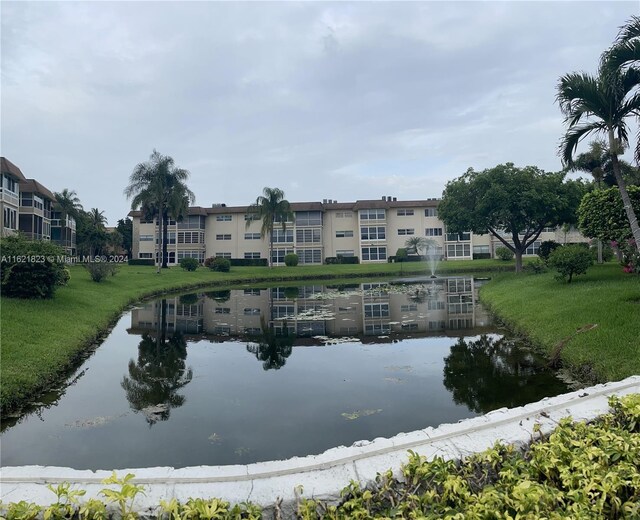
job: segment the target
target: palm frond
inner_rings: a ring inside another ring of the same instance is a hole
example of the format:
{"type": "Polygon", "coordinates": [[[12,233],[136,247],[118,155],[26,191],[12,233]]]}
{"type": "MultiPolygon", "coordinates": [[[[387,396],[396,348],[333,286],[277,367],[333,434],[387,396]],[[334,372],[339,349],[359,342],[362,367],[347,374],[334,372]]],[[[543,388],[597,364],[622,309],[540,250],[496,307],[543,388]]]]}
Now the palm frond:
{"type": "Polygon", "coordinates": [[[559,147],[559,152],[564,166],[572,167],[573,163],[573,156],[580,141],[590,134],[595,133],[604,132],[606,129],[601,122],[597,121],[583,125],[571,127],[562,138],[559,147]]]}

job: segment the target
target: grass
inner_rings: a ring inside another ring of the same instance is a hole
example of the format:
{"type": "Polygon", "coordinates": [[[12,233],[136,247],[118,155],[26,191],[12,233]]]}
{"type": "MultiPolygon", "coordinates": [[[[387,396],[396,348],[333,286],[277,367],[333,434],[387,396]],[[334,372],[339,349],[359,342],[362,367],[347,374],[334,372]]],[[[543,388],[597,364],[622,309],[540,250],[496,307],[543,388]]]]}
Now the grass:
{"type": "Polygon", "coordinates": [[[586,275],[577,276],[570,285],[556,281],[552,272],[536,275],[517,276],[510,273],[502,273],[494,276],[493,282],[482,287],[480,293],[482,301],[512,329],[526,336],[536,345],[541,347],[552,359],[558,355],[562,363],[584,379],[596,381],[609,381],[618,380],[640,372],[640,277],[623,273],[619,265],[611,263],[591,267],[586,275]]]}
{"type": "MultiPolygon", "coordinates": [[[[271,269],[261,267],[235,267],[228,273],[219,273],[201,268],[194,272],[186,272],[178,267],[164,269],[159,276],[153,267],[123,265],[116,276],[97,284],[91,281],[86,270],[79,266],[71,267],[71,278],[68,285],[59,289],[52,300],[23,300],[0,298],[1,381],[0,400],[3,414],[7,414],[59,381],[82,354],[105,335],[118,317],[127,306],[145,297],[171,290],[178,290],[210,285],[227,285],[238,283],[345,277],[394,276],[402,274],[427,274],[425,263],[400,264],[325,265],[319,266],[276,267],[271,269]]],[[[438,267],[438,273],[506,269],[512,269],[514,264],[488,260],[441,262],[438,267]]]]}

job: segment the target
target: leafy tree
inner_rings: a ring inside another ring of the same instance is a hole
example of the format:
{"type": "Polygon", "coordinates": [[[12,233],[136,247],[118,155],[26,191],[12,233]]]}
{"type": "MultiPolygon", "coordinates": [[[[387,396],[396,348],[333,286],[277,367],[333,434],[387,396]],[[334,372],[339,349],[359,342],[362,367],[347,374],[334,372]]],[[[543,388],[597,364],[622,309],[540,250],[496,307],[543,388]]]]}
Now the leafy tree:
{"type": "Polygon", "coordinates": [[[167,267],[168,254],[167,249],[167,229],[169,216],[178,219],[186,213],[189,205],[195,201],[195,196],[187,186],[186,181],[190,174],[187,170],[175,167],[173,158],[165,156],[154,150],[148,161],[138,164],[134,169],[129,180],[129,184],[124,192],[127,197],[132,199],[131,209],[141,209],[145,216],[153,218],[159,223],[160,247],[162,254],[158,264],[158,273],[161,265],[167,267]]]}
{"type": "Polygon", "coordinates": [[[571,244],[555,249],[549,256],[548,264],[552,267],[556,268],[559,274],[558,279],[563,280],[566,278],[570,284],[574,275],[585,274],[588,268],[592,265],[593,261],[590,251],[584,244],[571,244]]]}
{"type": "Polygon", "coordinates": [[[83,209],[79,199],[75,190],[70,190],[66,188],[59,192],[55,192],[54,195],[56,199],[56,203],[58,208],[64,215],[73,217],[75,220],[83,209]]]}
{"type": "Polygon", "coordinates": [[[634,66],[616,67],[612,61],[615,54],[611,49],[602,56],[598,72],[595,76],[585,73],[569,73],[560,78],[557,88],[557,98],[568,129],[561,142],[560,153],[565,164],[571,168],[573,156],[580,141],[588,135],[604,134],[607,141],[612,168],[634,239],[640,252],[640,227],[628,193],[618,157],[629,143],[627,119],[640,113],[640,96],[636,91],[640,81],[640,69],[634,66]]]}
{"type": "Polygon", "coordinates": [[[128,218],[118,220],[115,231],[122,237],[121,244],[122,248],[126,251],[128,256],[131,257],[132,253],[132,246],[133,228],[132,219],[128,218]]]}
{"type": "MultiPolygon", "coordinates": [[[[603,184],[608,187],[617,186],[613,169],[613,164],[609,150],[605,142],[601,138],[589,143],[589,151],[580,154],[574,159],[572,164],[569,169],[573,171],[580,171],[589,173],[593,178],[598,188],[602,188],[603,184]]],[[[619,163],[623,178],[629,184],[640,185],[640,170],[626,161],[619,159],[619,163]]]]}
{"type": "Polygon", "coordinates": [[[92,256],[102,253],[109,242],[109,235],[104,226],[104,217],[99,209],[95,208],[88,212],[81,210],[76,213],[76,237],[77,247],[79,254],[92,256]]]}
{"type": "MultiPolygon", "coordinates": [[[[623,242],[630,239],[632,235],[627,216],[619,190],[615,188],[604,190],[593,191],[585,195],[577,211],[579,229],[585,236],[602,240],[623,242]]],[[[636,212],[640,212],[640,186],[629,186],[628,191],[629,198],[636,212]]]]}
{"type": "Polygon", "coordinates": [[[291,209],[290,204],[284,197],[284,193],[281,189],[265,187],[263,190],[263,195],[259,196],[253,204],[248,208],[248,218],[246,222],[246,228],[250,227],[251,223],[256,220],[261,220],[261,237],[269,236],[269,266],[272,267],[273,263],[273,234],[275,222],[279,222],[283,232],[287,230],[286,221],[292,221],[295,217],[294,213],[291,209]]]}
{"type": "Polygon", "coordinates": [[[529,246],[535,242],[544,228],[575,221],[575,212],[585,188],[580,181],[563,182],[565,173],[547,173],[533,166],[517,168],[511,162],[478,172],[470,168],[463,176],[447,183],[438,211],[449,232],[458,233],[466,231],[482,234],[490,233],[516,256],[516,272],[522,271],[522,255],[529,246]]]}

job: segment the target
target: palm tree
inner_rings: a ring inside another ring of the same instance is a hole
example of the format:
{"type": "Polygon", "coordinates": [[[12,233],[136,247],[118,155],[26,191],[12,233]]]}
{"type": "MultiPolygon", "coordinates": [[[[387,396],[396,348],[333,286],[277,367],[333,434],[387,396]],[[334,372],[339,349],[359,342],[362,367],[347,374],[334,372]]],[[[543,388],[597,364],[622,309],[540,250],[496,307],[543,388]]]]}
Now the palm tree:
{"type": "Polygon", "coordinates": [[[97,228],[104,228],[106,223],[107,223],[107,219],[104,215],[104,211],[101,211],[97,208],[92,208],[88,214],[91,224],[97,228]]]}
{"type": "Polygon", "coordinates": [[[254,220],[261,220],[262,224],[261,229],[261,237],[269,236],[269,266],[272,267],[273,261],[273,238],[274,224],[280,221],[282,231],[286,232],[286,225],[287,221],[293,221],[294,214],[290,207],[290,203],[284,198],[284,193],[281,189],[265,187],[262,195],[257,198],[255,203],[249,206],[248,211],[248,217],[246,221],[246,227],[248,228],[254,220]]]}
{"type": "Polygon", "coordinates": [[[59,192],[54,193],[58,207],[65,216],[70,216],[77,220],[79,212],[83,209],[79,199],[75,190],[70,190],[66,188],[59,192]]]}
{"type": "Polygon", "coordinates": [[[161,154],[154,149],[148,161],[138,164],[134,169],[130,177],[129,184],[124,192],[127,197],[132,199],[131,206],[133,210],[140,208],[145,215],[155,219],[159,227],[159,249],[161,253],[158,257],[158,272],[160,272],[160,265],[167,268],[167,229],[169,217],[186,213],[189,205],[195,202],[195,195],[185,184],[190,174],[187,170],[175,167],[173,158],[161,154]]]}
{"type": "Polygon", "coordinates": [[[420,255],[421,250],[425,249],[427,246],[427,242],[425,238],[421,237],[414,236],[406,240],[405,245],[407,252],[411,252],[415,254],[420,255]]]}
{"type": "Polygon", "coordinates": [[[640,80],[640,71],[633,68],[619,69],[615,71],[610,70],[601,64],[596,77],[585,73],[570,73],[561,77],[557,89],[557,100],[564,115],[568,130],[561,140],[560,153],[565,164],[571,168],[573,161],[573,156],[580,141],[589,134],[604,134],[608,141],[608,145],[613,171],[637,248],[640,252],[640,228],[626,188],[626,182],[622,176],[618,155],[622,152],[623,146],[628,145],[628,127],[626,119],[640,112],[640,95],[632,93],[640,80]]]}

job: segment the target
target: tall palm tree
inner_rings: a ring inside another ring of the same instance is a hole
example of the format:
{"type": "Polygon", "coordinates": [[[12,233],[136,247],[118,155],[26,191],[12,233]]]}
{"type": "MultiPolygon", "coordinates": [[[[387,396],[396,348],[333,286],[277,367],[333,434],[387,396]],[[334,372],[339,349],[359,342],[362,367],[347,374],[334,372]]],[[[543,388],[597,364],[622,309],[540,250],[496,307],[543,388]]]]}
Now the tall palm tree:
{"type": "Polygon", "coordinates": [[[249,206],[248,211],[248,217],[246,221],[247,229],[255,219],[262,221],[261,230],[261,237],[269,236],[269,266],[272,267],[273,261],[273,236],[274,226],[276,222],[280,222],[282,231],[286,232],[286,225],[287,221],[293,221],[294,215],[289,203],[284,197],[284,193],[281,189],[265,187],[262,195],[257,198],[255,203],[249,206]]]}
{"type": "Polygon", "coordinates": [[[54,195],[56,199],[57,206],[65,216],[70,216],[77,220],[79,212],[83,210],[82,206],[75,190],[70,190],[66,188],[59,192],[55,192],[54,195]]]}
{"type": "Polygon", "coordinates": [[[104,215],[104,211],[101,211],[97,208],[92,208],[88,214],[91,224],[97,228],[104,228],[107,222],[107,219],[104,215]]]}
{"type": "Polygon", "coordinates": [[[607,139],[613,171],[637,248],[640,252],[640,228],[626,188],[626,183],[622,175],[618,157],[624,146],[628,145],[628,129],[627,118],[636,115],[640,110],[640,95],[633,92],[640,79],[640,71],[633,68],[619,69],[614,71],[607,69],[601,64],[596,76],[583,73],[569,73],[560,78],[557,88],[557,100],[564,115],[568,130],[561,140],[560,151],[564,164],[570,167],[573,163],[573,156],[580,141],[588,135],[604,134],[607,139]]]}
{"type": "Polygon", "coordinates": [[[406,240],[405,245],[408,252],[412,252],[415,254],[420,255],[420,252],[427,247],[427,243],[426,239],[422,237],[414,236],[406,240]]]}
{"type": "Polygon", "coordinates": [[[146,215],[155,219],[158,224],[159,245],[158,266],[158,273],[161,267],[167,267],[167,229],[169,217],[177,208],[181,208],[180,213],[186,213],[183,207],[195,202],[195,196],[185,183],[190,174],[187,170],[175,167],[173,158],[169,156],[164,156],[154,149],[148,161],[138,164],[130,175],[129,184],[124,192],[127,197],[132,199],[131,206],[133,210],[140,208],[146,215]]]}

